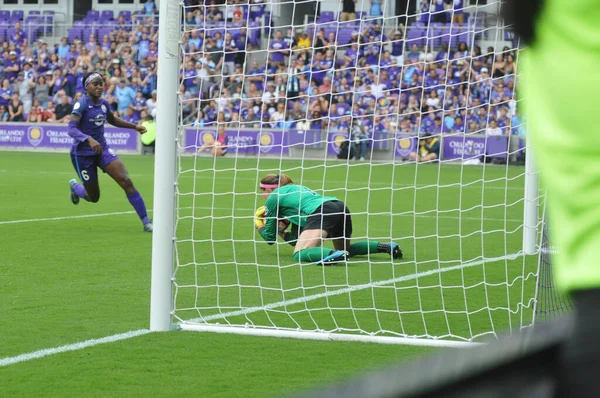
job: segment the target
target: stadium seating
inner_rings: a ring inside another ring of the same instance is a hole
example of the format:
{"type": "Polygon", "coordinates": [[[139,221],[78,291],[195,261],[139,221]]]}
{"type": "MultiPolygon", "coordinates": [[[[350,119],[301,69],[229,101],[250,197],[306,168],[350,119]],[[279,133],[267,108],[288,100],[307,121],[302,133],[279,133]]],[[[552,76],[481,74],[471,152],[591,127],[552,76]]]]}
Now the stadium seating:
{"type": "MultiPolygon", "coordinates": [[[[349,109],[342,117],[331,118],[332,128],[345,128],[349,117],[373,118],[376,112],[384,115],[383,122],[375,125],[368,133],[373,150],[387,150],[388,142],[380,136],[396,130],[402,120],[407,121],[410,129],[431,132],[431,124],[422,123],[421,118],[407,108],[407,97],[414,94],[422,112],[429,112],[425,97],[421,100],[422,89],[429,96],[437,77],[431,74],[423,63],[427,54],[429,62],[435,59],[438,50],[444,45],[449,45],[451,58],[460,42],[472,52],[477,42],[484,36],[483,21],[484,15],[466,15],[467,24],[461,26],[437,22],[414,22],[404,29],[404,57],[392,53],[394,62],[402,61],[404,65],[382,64],[383,51],[373,65],[373,57],[357,72],[343,57],[352,41],[359,40],[359,62],[366,62],[369,42],[375,35],[374,31],[377,20],[367,18],[366,12],[357,12],[357,20],[339,23],[337,13],[323,10],[316,19],[317,23],[303,27],[309,38],[315,39],[317,30],[323,29],[326,40],[332,33],[338,50],[332,70],[326,73],[332,82],[331,88],[324,88],[323,76],[309,69],[299,74],[302,95],[307,95],[311,104],[317,96],[317,92],[343,96],[344,92],[340,86],[342,76],[351,81],[358,79],[365,89],[352,88],[352,92],[364,93],[352,100],[359,104],[359,115],[349,109]],[[392,75],[391,80],[379,83],[385,87],[377,90],[371,86],[378,82],[369,80],[381,75],[385,68],[386,76],[392,75]],[[417,85],[411,84],[403,74],[415,68],[417,76],[417,85]],[[378,102],[374,106],[369,104],[370,90],[374,90],[378,102]],[[316,90],[309,90],[311,82],[317,82],[316,90]],[[381,98],[392,105],[380,105],[381,98]],[[414,53],[412,48],[416,44],[419,52],[414,53]],[[374,72],[372,78],[368,76],[367,70],[374,72]]],[[[67,42],[73,46],[78,40],[85,46],[94,34],[99,45],[106,36],[115,41],[119,35],[127,42],[134,31],[137,38],[141,38],[141,29],[146,29],[149,39],[157,31],[158,15],[147,16],[140,10],[119,11],[117,15],[113,10],[90,10],[83,19],[74,21],[67,33],[67,42]],[[152,23],[147,23],[150,16],[152,23]]],[[[276,30],[271,28],[271,12],[262,4],[257,4],[242,8],[245,22],[214,20],[206,17],[196,24],[187,24],[186,29],[194,29],[206,38],[220,35],[221,40],[229,32],[236,41],[240,36],[242,27],[246,27],[248,43],[257,48],[267,49],[276,30]]],[[[11,40],[15,33],[14,21],[22,21],[23,35],[31,41],[52,33],[54,17],[53,12],[34,10],[25,15],[22,11],[2,11],[0,13],[0,40],[11,40]]],[[[451,87],[452,96],[456,96],[462,109],[469,106],[461,91],[470,84],[471,91],[476,93],[480,103],[490,107],[491,117],[496,117],[497,106],[507,106],[514,95],[513,91],[506,92],[507,86],[502,87],[502,101],[491,104],[487,97],[494,88],[480,87],[481,82],[463,81],[461,86],[451,87]]],[[[438,103],[433,100],[433,114],[442,117],[459,114],[456,106],[450,106],[451,98],[443,98],[447,93],[444,85],[440,83],[437,90],[441,99],[438,103]]],[[[206,100],[219,96],[222,85],[212,80],[200,94],[188,87],[201,101],[202,108],[206,100]]],[[[262,85],[275,82],[275,73],[287,73],[285,67],[280,70],[269,64],[258,66],[263,72],[262,85]]],[[[373,40],[388,50],[393,49],[385,36],[390,33],[387,25],[384,33],[373,40]]],[[[440,73],[449,74],[459,66],[458,61],[451,64],[440,64],[440,73]]],[[[261,114],[264,127],[275,127],[283,125],[269,120],[270,114],[261,114]]],[[[505,41],[515,41],[514,36],[506,30],[504,37],[505,41]]],[[[149,97],[153,87],[144,87],[143,95],[149,97]]],[[[480,130],[487,124],[487,120],[475,123],[480,130]]],[[[289,111],[295,103],[292,99],[285,102],[289,111]]],[[[305,118],[312,120],[311,112],[305,110],[305,118]]],[[[192,123],[196,113],[187,115],[192,123]]],[[[328,114],[320,114],[321,118],[329,120],[328,114]]],[[[241,44],[240,53],[246,50],[245,44],[241,44]]],[[[287,126],[293,126],[298,119],[294,119],[287,126]]],[[[470,115],[463,114],[465,124],[470,115]]],[[[115,65],[104,65],[108,71],[115,65]]],[[[420,21],[429,21],[428,18],[416,18],[420,21]]],[[[77,88],[73,87],[70,94],[74,95],[77,88]]],[[[232,109],[234,101],[230,101],[228,106],[232,109]]],[[[475,73],[466,78],[475,79],[475,73]]],[[[506,82],[515,77],[506,76],[506,82]]],[[[135,56],[134,61],[139,64],[140,60],[135,56]]],[[[246,74],[250,69],[250,65],[246,65],[246,74]]],[[[450,127],[443,132],[453,131],[450,127]]],[[[69,73],[82,73],[74,70],[69,73]]],[[[242,104],[241,115],[245,108],[242,104]]]]}

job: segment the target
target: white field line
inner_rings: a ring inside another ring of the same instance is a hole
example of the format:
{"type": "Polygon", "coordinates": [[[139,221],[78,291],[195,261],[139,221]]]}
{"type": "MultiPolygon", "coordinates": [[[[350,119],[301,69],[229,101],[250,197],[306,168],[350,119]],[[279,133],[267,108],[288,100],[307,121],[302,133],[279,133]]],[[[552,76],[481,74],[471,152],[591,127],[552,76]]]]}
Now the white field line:
{"type": "Polygon", "coordinates": [[[111,343],[143,335],[150,333],[150,331],[146,329],[140,329],[142,330],[131,331],[101,338],[88,340],[81,342],[57,347],[48,349],[44,349],[12,357],[0,358],[0,367],[2,367],[18,363],[41,358],[51,355],[78,350],[102,344],[111,343]]]}
{"type": "MultiPolygon", "coordinates": [[[[481,190],[481,184],[484,184],[486,191],[487,189],[498,190],[516,190],[523,191],[525,187],[505,187],[486,184],[480,181],[472,183],[468,183],[468,185],[462,186],[462,189],[477,189],[481,190]]],[[[0,172],[7,173],[34,174],[43,174],[58,175],[75,176],[75,172],[60,172],[40,171],[14,170],[0,169],[0,172]]],[[[180,174],[179,178],[186,179],[194,179],[213,180],[216,176],[194,175],[189,172],[180,174]]],[[[414,187],[418,188],[431,187],[435,187],[435,184],[417,184],[416,186],[413,184],[394,184],[392,188],[409,188],[414,187]]],[[[323,184],[323,180],[302,179],[301,183],[306,183],[323,184]]],[[[351,180],[347,183],[352,186],[364,187],[364,181],[353,181],[351,180]]],[[[382,182],[370,182],[369,186],[382,186],[387,187],[391,184],[382,182]]],[[[155,174],[130,174],[130,177],[153,177],[155,174]]],[[[236,177],[237,180],[258,182],[256,178],[240,177],[236,177]]],[[[452,185],[442,186],[442,189],[453,188],[457,189],[461,187],[459,184],[450,184],[452,185]]],[[[233,170],[216,170],[220,173],[233,170]]],[[[493,183],[497,184],[497,180],[493,183]]],[[[337,189],[341,188],[333,188],[337,189]]]]}
{"type": "Polygon", "coordinates": [[[377,281],[359,285],[355,285],[340,289],[298,298],[276,302],[257,307],[250,307],[245,309],[188,320],[182,323],[191,323],[206,322],[224,319],[235,316],[241,316],[265,310],[270,310],[297,304],[302,304],[311,301],[319,299],[353,292],[366,289],[414,280],[418,278],[430,276],[490,263],[507,260],[513,260],[523,256],[523,253],[517,253],[494,258],[483,259],[431,270],[381,281],[377,281]]]}
{"type": "MultiPolygon", "coordinates": [[[[75,219],[82,219],[100,217],[116,216],[121,215],[133,214],[136,212],[132,210],[128,211],[106,213],[90,214],[67,216],[61,216],[45,218],[25,219],[0,221],[0,225],[16,224],[51,221],[57,221],[75,219]]],[[[438,216],[419,214],[415,215],[411,214],[397,214],[394,216],[407,217],[413,217],[431,219],[469,220],[482,221],[504,221],[504,219],[498,218],[492,218],[464,217],[438,215],[438,216]]],[[[215,210],[219,211],[232,210],[231,208],[213,207],[204,207],[199,206],[195,207],[182,207],[178,209],[183,210],[196,209],[205,210],[215,210]]],[[[236,210],[249,212],[249,217],[251,216],[250,212],[254,212],[254,209],[236,208],[236,210]]],[[[506,219],[507,222],[516,223],[521,223],[524,221],[519,219],[506,219]]],[[[150,208],[147,212],[153,212],[150,208]]],[[[196,218],[203,217],[196,215],[196,218]]]]}
{"type": "Polygon", "coordinates": [[[52,217],[48,218],[26,219],[16,220],[0,221],[0,225],[12,224],[29,223],[35,222],[56,221],[72,219],[79,219],[99,217],[114,216],[119,215],[132,214],[136,211],[124,211],[122,212],[105,213],[93,214],[66,216],[52,217]]]}
{"type": "MultiPolygon", "coordinates": [[[[186,321],[185,323],[193,323],[201,321],[205,322],[229,318],[235,316],[245,315],[265,310],[269,310],[296,304],[305,303],[310,301],[332,296],[349,293],[374,287],[387,285],[412,280],[419,278],[443,273],[493,262],[508,260],[513,260],[523,256],[523,252],[510,255],[474,261],[447,267],[431,270],[387,280],[352,286],[345,288],[308,296],[286,301],[277,302],[258,307],[252,307],[242,310],[213,315],[202,318],[198,318],[186,321]]],[[[97,345],[119,341],[151,333],[148,328],[124,333],[53,348],[40,350],[12,357],[7,357],[0,359],[0,367],[6,366],[34,359],[38,359],[47,356],[81,349],[97,345]]]]}

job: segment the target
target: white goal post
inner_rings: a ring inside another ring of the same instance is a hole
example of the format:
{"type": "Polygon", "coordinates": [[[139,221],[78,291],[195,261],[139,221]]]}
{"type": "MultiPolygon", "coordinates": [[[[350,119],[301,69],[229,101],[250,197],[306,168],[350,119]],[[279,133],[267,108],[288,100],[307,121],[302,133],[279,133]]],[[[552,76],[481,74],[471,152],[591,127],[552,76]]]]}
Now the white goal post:
{"type": "Polygon", "coordinates": [[[172,320],[171,314],[172,306],[171,298],[174,251],[173,243],[175,226],[175,187],[178,123],[177,119],[179,71],[180,16],[181,6],[178,0],[161,0],[159,7],[159,69],[157,86],[157,109],[172,111],[160,111],[156,121],[158,134],[156,138],[154,201],[153,222],[156,229],[153,233],[152,250],[151,305],[150,329],[154,331],[165,331],[170,329],[172,320]]]}
{"type": "Polygon", "coordinates": [[[516,331],[535,323],[544,201],[523,133],[517,96],[519,46],[499,17],[500,1],[441,1],[443,8],[425,7],[422,1],[410,0],[408,9],[394,11],[388,0],[380,0],[382,15],[376,16],[369,1],[359,0],[350,22],[339,1],[321,1],[319,10],[307,12],[308,3],[289,0],[228,2],[213,9],[197,7],[181,0],[160,0],[157,127],[155,162],[150,329],[154,331],[183,330],[322,340],[460,347],[476,344],[505,330],[516,331]],[[353,241],[395,242],[403,248],[404,258],[394,259],[382,252],[356,256],[342,265],[321,267],[292,260],[293,248],[281,240],[269,247],[254,229],[254,211],[264,203],[257,186],[262,177],[268,173],[290,175],[294,182],[345,202],[353,214],[353,241]],[[214,156],[217,132],[223,126],[228,137],[226,156],[214,156]],[[425,160],[426,149],[438,142],[437,160],[425,160]],[[349,149],[345,159],[338,159],[346,141],[349,149]],[[353,135],[352,124],[359,125],[361,134],[353,135]],[[192,38],[201,42],[200,48],[190,45],[192,38]]]}

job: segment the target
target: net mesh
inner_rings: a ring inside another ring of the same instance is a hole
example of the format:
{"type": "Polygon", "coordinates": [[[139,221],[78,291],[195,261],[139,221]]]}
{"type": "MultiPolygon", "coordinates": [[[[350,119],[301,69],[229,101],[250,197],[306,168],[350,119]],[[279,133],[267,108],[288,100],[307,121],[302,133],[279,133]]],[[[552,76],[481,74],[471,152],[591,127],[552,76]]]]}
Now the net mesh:
{"type": "Polygon", "coordinates": [[[472,340],[508,329],[516,330],[533,322],[538,258],[522,255],[522,233],[524,182],[522,127],[516,99],[518,44],[497,16],[500,3],[475,4],[459,1],[407,2],[407,9],[394,11],[391,3],[360,1],[354,6],[321,2],[319,11],[313,2],[246,3],[239,1],[213,6],[184,5],[181,48],[180,125],[177,188],[174,293],[174,321],[275,329],[472,340]],[[345,202],[352,213],[354,241],[396,242],[403,249],[405,258],[396,261],[383,253],[352,257],[347,264],[323,267],[293,261],[293,247],[282,241],[268,246],[254,229],[253,214],[264,202],[257,185],[266,173],[288,174],[295,182],[345,202]]]}
{"type": "Polygon", "coordinates": [[[539,259],[539,269],[538,288],[536,308],[536,321],[547,321],[559,318],[570,313],[573,308],[573,304],[569,297],[561,293],[554,285],[553,269],[551,257],[559,250],[551,242],[546,224],[543,230],[542,242],[539,259]]]}

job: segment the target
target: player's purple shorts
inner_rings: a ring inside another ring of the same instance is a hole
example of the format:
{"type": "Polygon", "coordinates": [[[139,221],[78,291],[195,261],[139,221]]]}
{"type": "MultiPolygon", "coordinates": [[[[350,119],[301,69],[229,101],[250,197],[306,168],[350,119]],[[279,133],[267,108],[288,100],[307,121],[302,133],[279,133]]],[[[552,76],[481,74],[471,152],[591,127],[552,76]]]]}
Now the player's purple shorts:
{"type": "Polygon", "coordinates": [[[107,165],[119,158],[107,144],[103,148],[103,153],[99,155],[76,155],[71,153],[71,157],[73,165],[82,183],[85,184],[97,181],[98,177],[97,167],[103,171],[107,165]]]}

